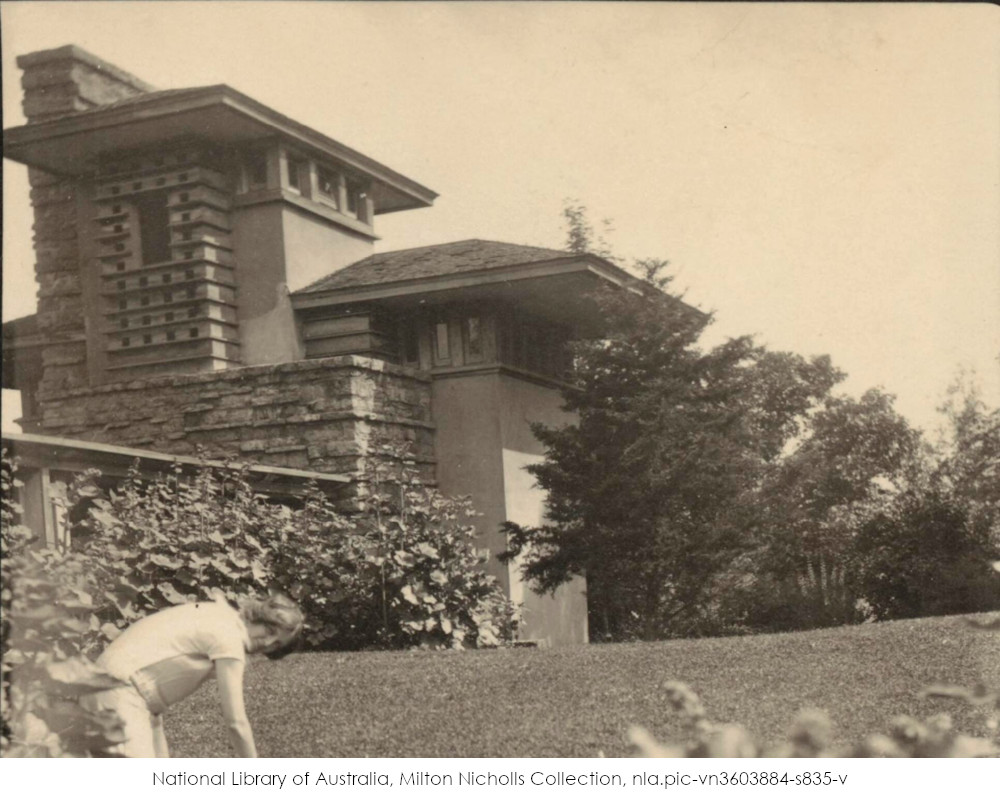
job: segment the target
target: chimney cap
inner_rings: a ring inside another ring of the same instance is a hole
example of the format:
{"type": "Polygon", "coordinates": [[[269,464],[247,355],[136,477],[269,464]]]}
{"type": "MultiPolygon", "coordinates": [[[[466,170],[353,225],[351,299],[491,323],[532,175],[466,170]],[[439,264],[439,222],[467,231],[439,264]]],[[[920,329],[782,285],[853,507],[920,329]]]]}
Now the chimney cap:
{"type": "Polygon", "coordinates": [[[62,61],[75,61],[81,63],[133,88],[143,92],[155,91],[154,87],[137,77],[73,44],[69,44],[60,47],[23,54],[16,58],[17,66],[26,71],[35,68],[62,61]]]}

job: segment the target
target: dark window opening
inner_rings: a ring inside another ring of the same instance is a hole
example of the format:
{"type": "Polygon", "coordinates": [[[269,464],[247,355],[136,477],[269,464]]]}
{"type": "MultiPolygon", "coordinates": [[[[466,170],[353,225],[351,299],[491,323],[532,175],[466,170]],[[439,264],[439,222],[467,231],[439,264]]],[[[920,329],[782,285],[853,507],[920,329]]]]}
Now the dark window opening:
{"type": "Polygon", "coordinates": [[[418,326],[416,322],[412,320],[404,324],[403,333],[404,333],[403,346],[404,362],[410,364],[415,364],[419,363],[419,345],[418,326]]]}
{"type": "Polygon", "coordinates": [[[150,334],[144,334],[143,337],[143,344],[148,344],[152,343],[152,335],[150,334]]]}
{"type": "Polygon", "coordinates": [[[306,161],[298,157],[290,156],[287,161],[288,179],[288,185],[290,189],[300,192],[302,192],[302,184],[304,180],[307,165],[306,161]]]}
{"type": "Polygon", "coordinates": [[[170,241],[169,216],[166,193],[158,192],[136,197],[136,207],[138,212],[142,259],[144,265],[170,260],[170,241]]]}
{"type": "Polygon", "coordinates": [[[481,322],[480,317],[476,316],[466,317],[465,327],[466,335],[467,351],[469,359],[482,359],[483,355],[483,340],[481,322]]]}
{"type": "Polygon", "coordinates": [[[246,168],[247,180],[250,187],[264,187],[267,183],[267,156],[266,152],[257,152],[249,155],[246,164],[246,168]]]}
{"type": "Polygon", "coordinates": [[[327,168],[321,167],[317,167],[317,183],[319,192],[325,197],[331,200],[337,205],[339,202],[339,175],[335,172],[327,168]]]}
{"type": "Polygon", "coordinates": [[[198,337],[199,333],[199,332],[198,328],[193,328],[189,329],[189,336],[192,338],[198,337]]]}

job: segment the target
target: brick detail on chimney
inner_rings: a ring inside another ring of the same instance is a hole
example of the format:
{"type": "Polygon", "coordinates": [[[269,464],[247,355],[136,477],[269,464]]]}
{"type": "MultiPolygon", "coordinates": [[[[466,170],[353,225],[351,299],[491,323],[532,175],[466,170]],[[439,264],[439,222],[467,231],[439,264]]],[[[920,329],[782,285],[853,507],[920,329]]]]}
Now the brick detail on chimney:
{"type": "Polygon", "coordinates": [[[23,105],[24,113],[29,123],[35,123],[56,118],[125,99],[152,90],[152,87],[130,74],[96,57],[74,45],[68,45],[54,49],[31,53],[17,57],[17,65],[23,70],[22,85],[24,90],[23,105]]]}
{"type": "MultiPolygon", "coordinates": [[[[82,269],[77,195],[78,189],[73,180],[63,179],[36,168],[28,168],[34,219],[35,272],[38,285],[37,328],[46,343],[41,352],[42,377],[39,390],[50,393],[84,387],[89,384],[85,338],[86,326],[81,279],[82,269]]],[[[29,124],[50,120],[141,94],[153,89],[141,80],[73,45],[27,54],[17,57],[17,65],[22,69],[23,109],[29,124]]]]}

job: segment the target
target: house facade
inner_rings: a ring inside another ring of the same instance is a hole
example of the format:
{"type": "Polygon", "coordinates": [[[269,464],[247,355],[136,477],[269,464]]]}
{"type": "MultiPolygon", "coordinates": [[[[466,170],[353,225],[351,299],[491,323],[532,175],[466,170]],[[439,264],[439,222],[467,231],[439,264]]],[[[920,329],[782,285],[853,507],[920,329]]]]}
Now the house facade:
{"type": "Polygon", "coordinates": [[[560,409],[567,340],[598,331],[588,292],[603,281],[627,285],[631,276],[599,257],[500,242],[468,240],[386,253],[374,251],[380,214],[431,207],[437,194],[409,178],[225,85],[160,90],[74,46],[20,56],[26,125],[4,131],[4,156],[28,166],[34,217],[38,313],[3,324],[3,385],[21,390],[25,433],[78,445],[99,444],[166,455],[235,454],[260,466],[348,479],[356,475],[372,440],[404,442],[413,450],[423,473],[446,493],[470,495],[481,514],[477,522],[492,572],[525,611],[524,639],[552,645],[588,641],[583,581],[572,582],[553,596],[538,597],[522,583],[517,567],[494,560],[504,546],[501,522],[536,523],[543,517],[544,496],[524,469],[544,452],[531,431],[531,423],[559,424],[573,419],[560,409]]]}

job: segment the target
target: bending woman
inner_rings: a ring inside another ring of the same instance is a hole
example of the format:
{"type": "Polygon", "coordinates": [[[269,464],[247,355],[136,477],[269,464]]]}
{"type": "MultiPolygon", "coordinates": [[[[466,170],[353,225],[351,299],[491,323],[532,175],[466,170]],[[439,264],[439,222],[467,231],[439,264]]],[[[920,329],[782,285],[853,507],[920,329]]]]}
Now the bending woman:
{"type": "Polygon", "coordinates": [[[135,622],[110,644],[96,663],[106,671],[124,682],[122,686],[88,696],[85,703],[95,709],[112,708],[124,722],[125,740],[118,748],[124,757],[169,757],[162,721],[162,715],[169,707],[194,692],[213,673],[217,680],[221,707],[232,749],[238,757],[257,757],[253,733],[244,708],[243,681],[246,653],[257,653],[275,657],[286,654],[303,627],[303,615],[293,601],[280,594],[266,598],[245,601],[238,612],[222,599],[174,606],[135,622]]]}

